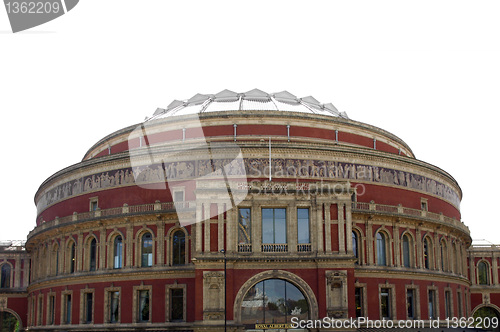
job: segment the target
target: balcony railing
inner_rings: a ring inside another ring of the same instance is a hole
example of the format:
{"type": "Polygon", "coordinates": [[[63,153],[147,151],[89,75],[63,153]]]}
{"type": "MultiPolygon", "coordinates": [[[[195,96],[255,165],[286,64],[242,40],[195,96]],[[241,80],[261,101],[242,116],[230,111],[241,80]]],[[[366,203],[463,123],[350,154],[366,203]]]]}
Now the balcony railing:
{"type": "Polygon", "coordinates": [[[373,202],[368,203],[364,202],[353,202],[352,204],[353,212],[361,212],[370,211],[374,213],[384,213],[410,217],[415,218],[429,219],[437,222],[458,228],[462,230],[467,233],[470,233],[469,228],[461,221],[454,218],[449,217],[445,216],[441,213],[435,213],[424,210],[415,209],[404,207],[400,205],[396,206],[389,205],[377,204],[373,202]]]}
{"type": "Polygon", "coordinates": [[[300,252],[311,252],[312,248],[311,244],[309,243],[307,244],[298,244],[297,247],[297,251],[300,252]]]}
{"type": "Polygon", "coordinates": [[[261,247],[262,250],[260,251],[264,252],[277,253],[288,252],[288,244],[262,244],[261,247]]]}
{"type": "Polygon", "coordinates": [[[238,244],[238,252],[243,253],[248,253],[252,252],[252,245],[250,244],[238,244]]]}

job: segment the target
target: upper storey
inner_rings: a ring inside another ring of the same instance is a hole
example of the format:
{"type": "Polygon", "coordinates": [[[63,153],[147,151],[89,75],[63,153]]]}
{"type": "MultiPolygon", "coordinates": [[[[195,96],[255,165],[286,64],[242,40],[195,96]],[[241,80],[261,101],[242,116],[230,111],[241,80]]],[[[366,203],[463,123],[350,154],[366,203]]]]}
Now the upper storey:
{"type": "MultiPolygon", "coordinates": [[[[323,104],[311,96],[299,98],[286,91],[270,94],[257,89],[243,93],[238,93],[227,90],[214,94],[198,94],[184,101],[174,100],[166,109],[158,108],[151,117],[144,123],[151,128],[152,122],[160,122],[163,129],[150,138],[150,142],[139,142],[139,144],[151,144],[168,143],[203,137],[220,141],[225,139],[252,140],[270,136],[286,138],[295,142],[308,142],[312,140],[322,140],[343,145],[373,149],[414,158],[412,151],[401,139],[379,128],[349,119],[345,112],[339,112],[331,103],[323,104]],[[184,120],[187,116],[208,120],[201,123],[202,131],[198,122],[187,125],[184,120]],[[250,117],[262,119],[258,125],[251,125],[245,120],[250,117]],[[306,119],[315,119],[316,121],[303,122],[306,119]],[[287,121],[283,123],[283,117],[288,117],[287,121]],[[168,121],[170,126],[163,125],[168,121]]],[[[130,147],[128,139],[130,128],[125,128],[102,139],[87,152],[83,160],[127,151],[130,147]]]]}

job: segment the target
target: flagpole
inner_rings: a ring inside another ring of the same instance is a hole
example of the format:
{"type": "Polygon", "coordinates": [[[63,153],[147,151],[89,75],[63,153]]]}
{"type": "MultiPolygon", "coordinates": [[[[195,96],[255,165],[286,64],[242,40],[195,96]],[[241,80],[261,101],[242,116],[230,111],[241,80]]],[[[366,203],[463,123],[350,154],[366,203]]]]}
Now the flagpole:
{"type": "Polygon", "coordinates": [[[272,159],[271,156],[271,137],[269,137],[269,180],[271,183],[272,179],[272,174],[271,159],[272,159]]]}

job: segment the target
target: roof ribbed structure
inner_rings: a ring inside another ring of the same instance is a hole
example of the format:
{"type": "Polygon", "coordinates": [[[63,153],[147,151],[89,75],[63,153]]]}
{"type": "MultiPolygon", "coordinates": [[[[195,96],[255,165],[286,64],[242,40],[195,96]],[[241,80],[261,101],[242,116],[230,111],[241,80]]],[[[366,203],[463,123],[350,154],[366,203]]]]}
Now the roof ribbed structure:
{"type": "Polygon", "coordinates": [[[159,119],[174,116],[224,111],[272,111],[295,112],[326,115],[337,117],[348,118],[346,112],[339,112],[332,103],[322,104],[311,96],[300,98],[286,91],[270,94],[258,89],[254,89],[244,93],[238,93],[228,90],[224,90],[216,94],[197,94],[189,99],[182,101],[178,100],[174,100],[166,109],[158,108],[149,120],[159,119]]]}

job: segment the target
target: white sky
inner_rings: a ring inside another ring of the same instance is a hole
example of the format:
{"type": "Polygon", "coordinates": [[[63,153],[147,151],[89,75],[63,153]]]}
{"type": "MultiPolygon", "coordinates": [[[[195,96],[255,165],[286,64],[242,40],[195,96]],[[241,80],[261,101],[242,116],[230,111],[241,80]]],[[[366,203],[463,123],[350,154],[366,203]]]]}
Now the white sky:
{"type": "Polygon", "coordinates": [[[43,181],[58,170],[78,162],[94,143],[111,132],[142,121],[159,107],[165,107],[174,99],[187,99],[197,93],[216,93],[224,89],[243,92],[256,88],[269,92],[288,91],[300,97],[311,95],[323,103],[331,102],[352,119],[378,126],[399,136],[410,146],[417,157],[449,172],[458,182],[463,190],[462,219],[469,226],[473,239],[486,239],[500,244],[500,218],[494,209],[500,181],[498,173],[498,123],[500,107],[500,2],[496,1],[202,1],[175,1],[82,0],[72,11],[53,21],[22,33],[12,34],[5,10],[0,7],[0,109],[2,116],[1,144],[0,239],[24,239],[35,224],[34,194],[43,181]]]}

